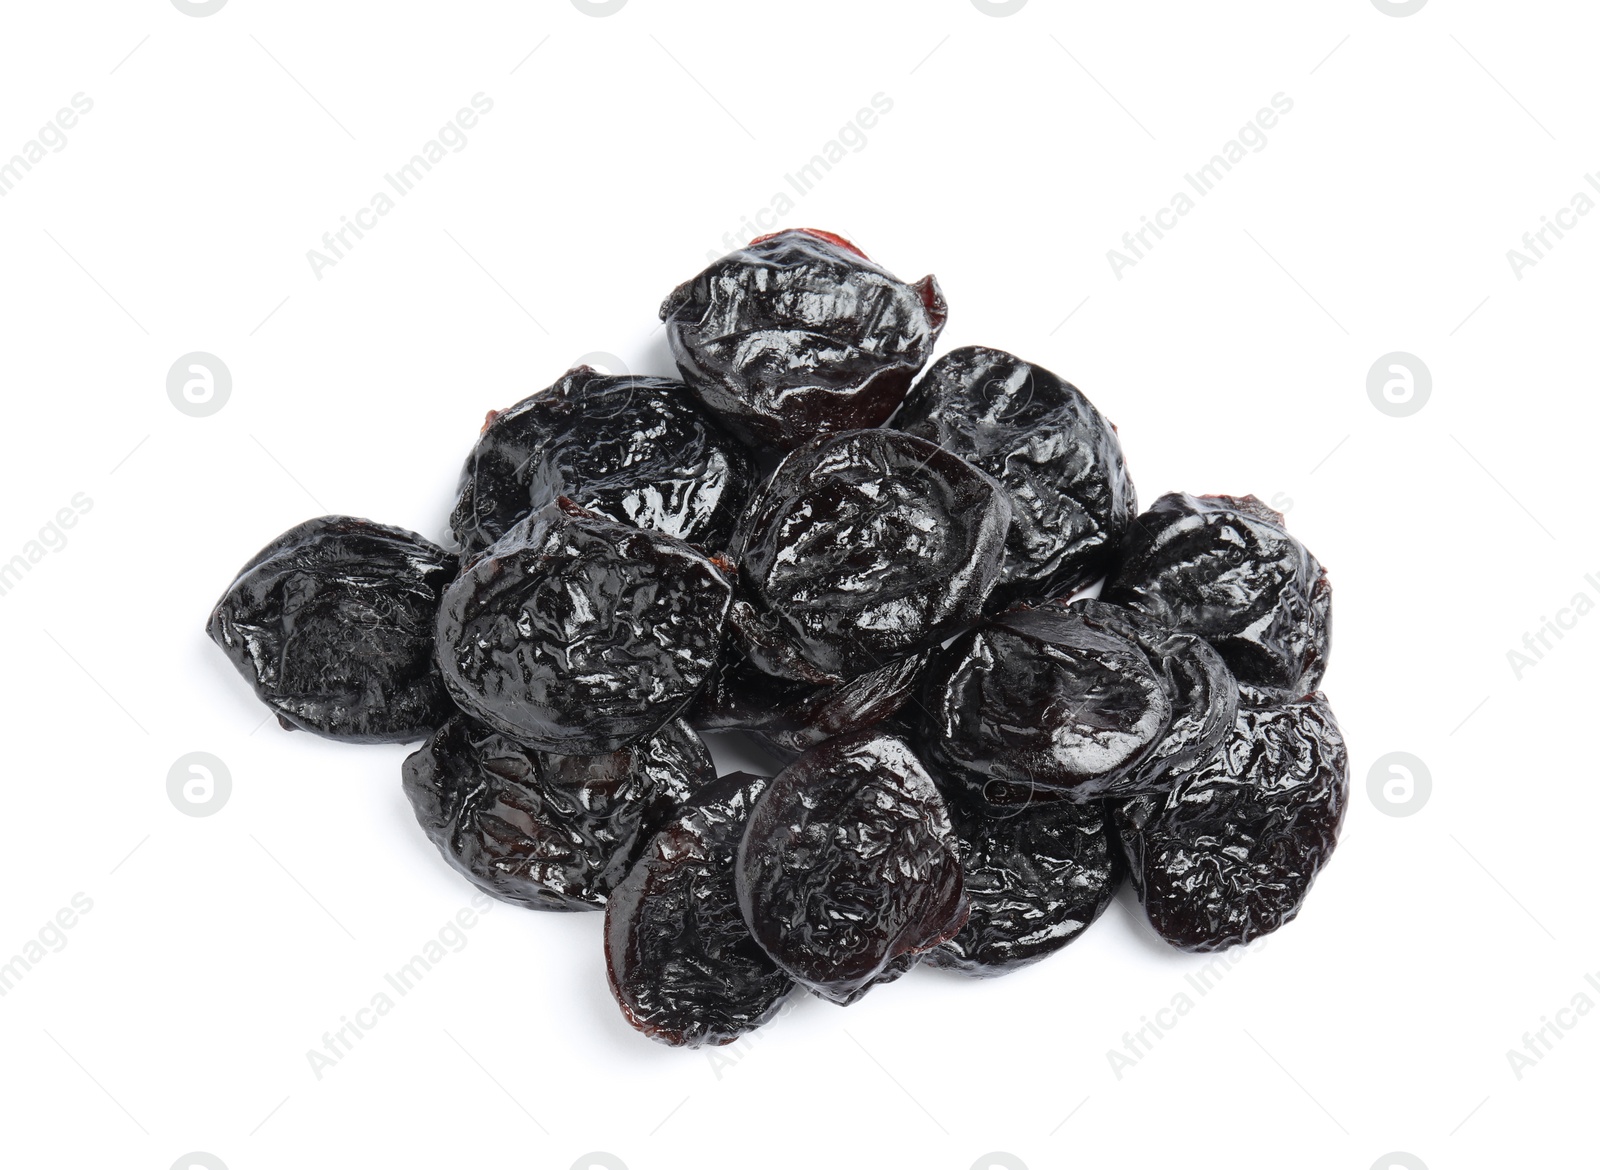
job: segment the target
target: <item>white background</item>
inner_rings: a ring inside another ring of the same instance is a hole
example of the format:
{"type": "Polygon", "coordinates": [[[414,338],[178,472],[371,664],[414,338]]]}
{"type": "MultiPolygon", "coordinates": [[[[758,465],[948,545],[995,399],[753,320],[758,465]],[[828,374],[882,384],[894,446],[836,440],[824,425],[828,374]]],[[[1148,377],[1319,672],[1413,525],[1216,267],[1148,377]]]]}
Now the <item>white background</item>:
{"type": "Polygon", "coordinates": [[[1365,1],[1097,4],[1033,1],[999,18],[964,0],[818,0],[799,6],[636,0],[599,19],[562,0],[449,4],[235,0],[205,19],[158,0],[7,4],[0,34],[0,160],[19,149],[80,91],[95,107],[0,203],[2,562],[81,492],[93,505],[0,601],[7,751],[0,858],[0,960],[23,949],[80,892],[93,907],[0,1001],[0,1164],[165,1169],[193,1150],[232,1170],[296,1166],[750,1166],[1503,1167],[1589,1160],[1593,1101],[1600,1014],[1586,1016],[1518,1080],[1506,1056],[1600,973],[1594,902],[1594,659],[1600,616],[1587,615],[1518,679],[1506,654],[1581,591],[1600,600],[1593,517],[1595,267],[1600,215],[1587,218],[1517,280],[1505,254],[1597,172],[1593,5],[1440,0],[1399,19],[1365,1]],[[247,556],[293,522],[337,510],[443,535],[458,467],[484,414],[548,384],[581,354],[608,350],[637,372],[669,372],[655,309],[879,92],[894,108],[782,221],[843,231],[904,278],[936,272],[953,308],[944,343],[1004,346],[1072,378],[1118,423],[1142,500],[1172,489],[1255,493],[1281,507],[1336,583],[1336,650],[1326,686],[1352,745],[1352,801],[1344,842],[1299,919],[1198,997],[1185,979],[1206,964],[1155,942],[1125,895],[1086,938],[1041,966],[989,983],[918,972],[846,1011],[810,999],[720,1064],[635,1037],[608,998],[595,915],[539,915],[501,904],[339,1064],[316,1079],[305,1057],[472,898],[419,833],[397,783],[405,747],[344,747],[276,730],[201,631],[209,607],[247,556]],[[468,140],[319,281],[305,257],[478,92],[495,103],[468,140]],[[1279,92],[1295,107],[1207,198],[1119,281],[1105,256],[1279,92]],[[1391,350],[1415,353],[1433,372],[1433,397],[1410,418],[1380,413],[1365,390],[1369,367],[1391,350]],[[174,360],[199,349],[228,364],[233,395],[209,418],[181,414],[164,388],[174,360]],[[183,816],[166,795],[168,768],[194,750],[225,761],[233,794],[214,816],[183,816]],[[1433,795],[1414,816],[1386,816],[1366,785],[1375,761],[1397,750],[1426,762],[1433,795]],[[1118,1079],[1106,1054],[1186,990],[1195,1008],[1118,1079]]]}

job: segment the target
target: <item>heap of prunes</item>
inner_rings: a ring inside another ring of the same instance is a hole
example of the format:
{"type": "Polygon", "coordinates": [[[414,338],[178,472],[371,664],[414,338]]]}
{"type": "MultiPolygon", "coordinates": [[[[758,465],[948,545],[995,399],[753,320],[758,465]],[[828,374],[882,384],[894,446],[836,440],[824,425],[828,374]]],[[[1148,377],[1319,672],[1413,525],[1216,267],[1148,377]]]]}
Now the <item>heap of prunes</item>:
{"type": "Polygon", "coordinates": [[[948,311],[934,279],[905,284],[833,234],[796,229],[753,241],[673,291],[661,312],[681,380],[571,370],[551,387],[489,417],[466,464],[450,524],[459,554],[403,530],[342,516],[311,520],[278,537],[245,566],[212,613],[207,631],[285,726],[353,742],[428,741],[403,763],[403,789],[443,859],[492,896],[540,910],[604,910],[606,970],[625,1018],[642,1033],[672,1045],[724,1044],[770,1019],[797,986],[844,1005],[921,964],[981,977],[1010,973],[1066,947],[1103,913],[1126,875],[1160,937],[1187,951],[1242,945],[1292,920],[1336,842],[1347,798],[1346,748],[1320,685],[1329,650],[1330,589],[1323,568],[1255,497],[1164,495],[1141,514],[1114,427],[1074,385],[1005,351],[968,346],[929,363],[948,311]],[[717,774],[699,731],[745,733],[773,760],[772,775],[717,774]]]}

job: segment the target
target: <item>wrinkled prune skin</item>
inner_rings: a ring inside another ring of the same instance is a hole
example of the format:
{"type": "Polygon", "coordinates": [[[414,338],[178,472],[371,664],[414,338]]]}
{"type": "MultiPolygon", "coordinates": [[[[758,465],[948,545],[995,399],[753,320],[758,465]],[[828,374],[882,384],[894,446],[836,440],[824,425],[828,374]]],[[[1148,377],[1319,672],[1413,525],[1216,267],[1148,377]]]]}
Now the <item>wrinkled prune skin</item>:
{"type": "MultiPolygon", "coordinates": [[[[1138,612],[1098,600],[1080,598],[1069,604],[1090,627],[1116,634],[1140,646],[1153,667],[1163,675],[1174,714],[1165,732],[1126,777],[1113,782],[1102,794],[1107,800],[1165,791],[1180,777],[1215,760],[1232,731],[1240,700],[1240,686],[1218,652],[1198,636],[1166,630],[1138,612]]],[[[1051,602],[1043,608],[1059,607],[1065,603],[1051,602]]]]}
{"type": "Polygon", "coordinates": [[[456,715],[402,765],[403,787],[421,826],[448,863],[490,895],[534,909],[568,911],[600,908],[654,833],[716,776],[710,756],[697,736],[681,721],[672,721],[653,736],[618,752],[592,756],[555,756],[528,748],[463,715],[456,715]]]}
{"type": "Polygon", "coordinates": [[[1101,799],[1138,765],[1170,727],[1173,710],[1165,680],[1135,642],[1086,621],[1082,612],[1068,606],[1032,608],[1018,605],[955,641],[939,655],[925,677],[922,705],[922,746],[940,770],[959,780],[972,794],[994,805],[1061,799],[1083,802],[1101,799]]]}
{"type": "Polygon", "coordinates": [[[352,517],[326,516],[295,526],[270,543],[243,567],[210,614],[205,630],[284,725],[341,741],[363,743],[404,742],[424,738],[453,711],[434,661],[434,621],[443,591],[457,571],[456,558],[412,532],[352,517]]]}
{"type": "Polygon", "coordinates": [[[991,600],[991,608],[1022,600],[1064,597],[1104,576],[1139,507],[1115,429],[1078,389],[1045,369],[1000,350],[966,346],[936,360],[909,393],[892,425],[935,443],[977,465],[1004,486],[1012,511],[1002,576],[991,600]]]}
{"type": "Polygon", "coordinates": [[[967,923],[956,935],[927,954],[927,965],[979,977],[1001,976],[1042,960],[1072,942],[1100,916],[1111,903],[1122,874],[1120,850],[1109,827],[1102,803],[1080,805],[1062,801],[1032,804],[1000,816],[974,806],[954,792],[947,802],[960,846],[964,884],[972,909],[967,923]]]}
{"type": "Polygon", "coordinates": [[[807,443],[785,458],[752,505],[735,536],[731,554],[740,564],[742,604],[733,622],[749,655],[767,673],[817,683],[839,683],[933,646],[962,629],[978,615],[998,578],[1011,509],[995,480],[959,458],[923,440],[895,431],[879,429],[848,432],[807,443]]]}
{"type": "Polygon", "coordinates": [[[883,667],[836,686],[818,686],[775,678],[758,669],[736,645],[730,645],[686,718],[698,730],[756,730],[779,751],[797,755],[827,739],[868,729],[897,712],[915,693],[920,673],[929,659],[926,653],[896,660],[883,667]]]}
{"type": "Polygon", "coordinates": [[[657,833],[607,903],[605,933],[607,972],[612,992],[629,1023],[647,1036],[673,1046],[725,1045],[772,1019],[795,983],[769,958],[749,933],[739,908],[734,877],[734,860],[752,805],[770,781],[765,777],[735,772],[707,785],[657,833]]]}
{"type": "Polygon", "coordinates": [[[578,367],[547,389],[490,416],[463,470],[459,498],[451,518],[453,533],[464,550],[476,553],[496,541],[531,512],[564,497],[610,520],[662,532],[715,553],[723,550],[752,487],[755,473],[748,453],[693,400],[682,383],[661,378],[603,375],[588,367],[578,367]]]}
{"type": "Polygon", "coordinates": [[[1330,648],[1331,588],[1321,564],[1285,528],[1283,516],[1254,497],[1201,496],[1173,492],[1158,499],[1128,530],[1117,565],[1102,590],[1101,599],[1142,611],[1168,627],[1201,636],[1217,649],[1241,683],[1275,689],[1290,699],[1314,692],[1323,677],[1330,648]]]}
{"type": "Polygon", "coordinates": [[[912,285],[898,280],[839,237],[812,230],[791,230],[764,237],[721,259],[678,288],[665,300],[660,313],[676,363],[687,385],[734,432],[758,447],[785,451],[821,434],[882,425],[892,414],[927,360],[948,316],[942,294],[931,275],[912,285]]]}
{"type": "Polygon", "coordinates": [[[945,805],[927,772],[901,739],[868,732],[831,740],[810,751],[781,772],[756,802],[736,858],[737,890],[744,921],[768,955],[798,981],[833,1003],[847,1004],[884,976],[897,976],[921,954],[953,936],[967,920],[969,907],[962,885],[958,848],[945,805]]]}
{"type": "Polygon", "coordinates": [[[508,736],[545,752],[590,756],[615,751],[654,733],[693,699],[714,665],[733,588],[719,567],[689,545],[668,536],[608,521],[562,500],[527,517],[467,567],[445,593],[436,629],[439,664],[452,698],[465,711],[508,736]]]}
{"type": "Polygon", "coordinates": [[[1170,944],[1189,951],[1213,951],[1248,942],[1277,929],[1295,917],[1312,883],[1334,850],[1348,798],[1348,760],[1344,741],[1324,694],[1271,706],[1241,708],[1224,751],[1213,764],[1179,780],[1168,794],[1142,797],[1111,806],[1136,890],[1155,931],[1170,944]]]}

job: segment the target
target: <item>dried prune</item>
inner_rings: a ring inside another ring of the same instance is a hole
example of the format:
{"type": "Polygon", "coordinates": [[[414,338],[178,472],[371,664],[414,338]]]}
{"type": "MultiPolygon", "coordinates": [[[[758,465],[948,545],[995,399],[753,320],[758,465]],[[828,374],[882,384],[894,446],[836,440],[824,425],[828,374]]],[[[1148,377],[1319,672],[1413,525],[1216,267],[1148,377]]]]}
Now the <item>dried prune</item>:
{"type": "Polygon", "coordinates": [[[484,549],[531,512],[564,497],[611,520],[663,532],[713,552],[723,550],[752,485],[754,469],[742,446],[692,400],[682,383],[661,378],[603,375],[588,367],[578,367],[548,388],[490,417],[463,470],[460,493],[451,521],[456,538],[469,553],[484,549]]]}
{"type": "Polygon", "coordinates": [[[730,646],[687,718],[696,729],[757,731],[780,752],[798,754],[830,738],[864,730],[895,714],[912,696],[929,655],[925,653],[904,658],[835,686],[818,686],[774,678],[759,670],[736,646],[730,646]]]}
{"type": "Polygon", "coordinates": [[[563,499],[527,517],[467,567],[444,594],[437,631],[439,661],[448,690],[461,708],[504,734],[543,751],[577,755],[609,753],[651,734],[690,702],[713,667],[733,589],[720,568],[690,546],[671,537],[603,519],[563,499]]]}
{"type": "Polygon", "coordinates": [[[449,864],[493,896],[539,910],[586,910],[602,906],[655,831],[716,776],[703,742],[681,721],[673,720],[652,737],[613,753],[589,756],[555,756],[526,747],[463,715],[456,715],[402,765],[403,786],[421,826],[449,864]]]}
{"type": "Polygon", "coordinates": [[[649,1037],[677,1046],[726,1045],[774,1016],[795,984],[753,940],[739,909],[734,873],[735,856],[752,804],[770,781],[765,777],[735,772],[707,785],[656,835],[607,903],[605,930],[606,968],[612,991],[629,1023],[649,1037]]]}
{"type": "Polygon", "coordinates": [[[401,742],[423,738],[447,718],[452,709],[434,662],[434,623],[442,592],[456,573],[456,558],[412,532],[351,517],[327,516],[297,525],[270,543],[244,566],[212,611],[205,629],[282,724],[346,742],[401,742]]]}
{"type": "Polygon", "coordinates": [[[1004,566],[991,603],[1063,597],[1103,576],[1138,508],[1115,429],[1078,389],[1047,370],[999,350],[971,346],[948,353],[933,364],[908,395],[892,425],[933,442],[979,466],[1005,487],[1012,509],[1004,566]]]}
{"type": "MultiPolygon", "coordinates": [[[[1089,626],[1117,634],[1138,645],[1165,680],[1174,713],[1166,731],[1123,779],[1111,783],[1103,793],[1108,799],[1167,790],[1177,778],[1213,761],[1231,733],[1240,701],[1240,686],[1218,652],[1199,636],[1165,630],[1140,613],[1099,600],[1083,598],[1070,603],[1089,626]]],[[[1045,609],[1063,604],[1051,602],[1045,609]]]]}
{"type": "Polygon", "coordinates": [[[949,645],[928,672],[921,711],[926,748],[937,765],[993,805],[1065,798],[1080,802],[1101,798],[1137,766],[1170,727],[1173,710],[1165,679],[1135,642],[1086,621],[1081,611],[1069,606],[1033,608],[1018,605],[949,645]]]}
{"type": "Polygon", "coordinates": [[[721,259],[678,288],[665,300],[660,313],[678,368],[689,387],[737,433],[753,443],[786,450],[819,434],[880,425],[888,419],[927,360],[948,314],[936,281],[931,276],[911,285],[897,279],[838,236],[810,230],[791,230],[764,237],[721,259]]]}
{"type": "Polygon", "coordinates": [[[990,477],[959,458],[923,440],[899,432],[880,429],[849,432],[808,442],[784,459],[741,523],[732,547],[748,602],[734,622],[753,660],[767,673],[814,682],[840,682],[939,643],[977,617],[999,574],[1010,508],[1001,489],[990,477]]]}
{"type": "Polygon", "coordinates": [[[1201,636],[1219,651],[1241,683],[1278,689],[1290,698],[1309,694],[1320,684],[1329,652],[1331,589],[1322,565],[1285,528],[1283,516],[1254,497],[1170,495],[1159,498],[1130,528],[1120,552],[1120,561],[1102,589],[1102,599],[1145,612],[1165,626],[1201,636]]]}
{"type": "Polygon", "coordinates": [[[1343,739],[1325,696],[1319,692],[1307,698],[1264,707],[1242,707],[1222,754],[1209,766],[1180,779],[1168,793],[1141,797],[1112,806],[1135,887],[1150,922],[1162,939],[1184,950],[1211,951],[1248,942],[1294,919],[1312,883],[1334,849],[1348,798],[1348,759],[1343,739]]]}
{"type": "Polygon", "coordinates": [[[1099,803],[1080,805],[1064,801],[1035,803],[1001,816],[971,805],[954,793],[947,803],[960,847],[964,883],[972,913],[960,932],[926,955],[927,965],[981,977],[1004,975],[1048,957],[1077,938],[1110,905],[1122,873],[1119,848],[1108,829],[1105,808],[1099,803]]]}
{"type": "Polygon", "coordinates": [[[868,732],[831,740],[806,753],[778,775],[754,805],[737,857],[737,892],[745,922],[768,955],[793,977],[832,1002],[848,1004],[884,976],[898,975],[917,956],[953,936],[967,920],[969,907],[962,885],[958,848],[945,805],[927,772],[901,739],[868,732]]]}

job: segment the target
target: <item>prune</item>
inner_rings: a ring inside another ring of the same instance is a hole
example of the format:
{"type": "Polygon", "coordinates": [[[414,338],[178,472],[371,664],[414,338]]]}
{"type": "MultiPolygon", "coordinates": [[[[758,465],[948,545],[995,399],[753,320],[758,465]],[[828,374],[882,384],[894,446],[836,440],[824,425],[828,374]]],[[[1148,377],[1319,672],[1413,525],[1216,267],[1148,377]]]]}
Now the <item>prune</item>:
{"type": "Polygon", "coordinates": [[[681,721],[672,721],[652,737],[617,752],[590,756],[555,756],[528,748],[463,715],[456,715],[402,765],[403,786],[421,826],[449,864],[493,896],[539,910],[587,910],[602,906],[656,830],[716,777],[711,759],[700,739],[681,721]]]}
{"type": "Polygon", "coordinates": [[[1274,706],[1241,708],[1223,753],[1209,766],[1180,779],[1169,793],[1138,798],[1112,806],[1136,889],[1151,924],[1163,939],[1184,950],[1212,951],[1248,942],[1294,919],[1310,887],[1336,845],[1348,795],[1348,759],[1343,739],[1325,696],[1318,694],[1274,706]]]}
{"type": "Polygon", "coordinates": [[[297,525],[270,543],[244,566],[212,611],[205,629],[283,725],[350,742],[401,742],[422,738],[446,719],[452,709],[434,662],[434,620],[442,593],[456,572],[456,558],[414,533],[352,517],[327,516],[297,525]]]}
{"type": "Polygon", "coordinates": [[[1102,588],[1102,599],[1147,613],[1163,625],[1200,636],[1216,648],[1242,683],[1276,689],[1293,698],[1315,691],[1325,670],[1329,649],[1331,590],[1322,566],[1300,542],[1287,533],[1282,515],[1252,497],[1202,496],[1174,493],[1159,498],[1130,528],[1120,552],[1120,563],[1102,588]]]}
{"type": "Polygon", "coordinates": [[[927,954],[927,965],[979,977],[1000,976],[1044,959],[1073,941],[1104,912],[1111,902],[1122,874],[1120,851],[1108,829],[1103,804],[1079,805],[1064,801],[1032,804],[997,817],[954,796],[947,803],[960,847],[964,886],[971,904],[969,921],[956,935],[927,954]]]}
{"type": "MultiPolygon", "coordinates": [[[[1198,636],[1165,630],[1140,613],[1102,601],[1083,598],[1070,603],[1088,625],[1118,635],[1137,644],[1164,679],[1174,713],[1166,731],[1123,779],[1113,782],[1103,793],[1108,799],[1167,790],[1177,778],[1213,761],[1230,735],[1240,701],[1240,686],[1216,650],[1198,636]]],[[[1045,608],[1060,606],[1060,602],[1051,602],[1045,608]]]]}
{"type": "Polygon", "coordinates": [[[914,694],[920,672],[929,660],[926,653],[896,660],[881,668],[835,686],[817,686],[774,678],[757,669],[735,645],[729,648],[687,717],[692,727],[710,730],[756,730],[779,751],[797,755],[829,738],[865,730],[897,712],[914,694]]]}
{"type": "Polygon", "coordinates": [[[820,434],[881,425],[890,417],[929,356],[948,315],[941,292],[931,275],[912,285],[898,280],[840,237],[810,230],[791,230],[764,237],[719,260],[669,295],[660,310],[671,349],[686,384],[733,430],[752,443],[786,450],[820,434]]]}
{"type": "Polygon", "coordinates": [[[458,706],[502,733],[540,750],[570,755],[611,753],[653,733],[691,701],[714,665],[733,588],[718,566],[681,540],[599,518],[564,499],[529,516],[468,566],[444,594],[437,635],[439,661],[446,685],[458,706]]]}
{"type": "Polygon", "coordinates": [[[612,991],[629,1023],[646,1035],[673,1046],[725,1045],[774,1017],[795,984],[752,939],[739,908],[734,875],[734,859],[753,802],[770,782],[766,777],[734,772],[706,786],[657,834],[607,903],[605,928],[606,968],[612,991]]]}
{"type": "Polygon", "coordinates": [[[737,857],[737,890],[744,921],[767,954],[790,975],[833,1003],[850,1003],[882,977],[898,975],[917,956],[953,936],[967,920],[969,907],[962,885],[958,848],[945,805],[927,772],[901,739],[868,732],[831,740],[808,752],[778,775],[754,805],[737,857]]]}
{"type": "Polygon", "coordinates": [[[1165,679],[1135,642],[1086,621],[1082,611],[1066,606],[1035,608],[1017,606],[949,645],[928,672],[922,709],[926,748],[937,765],[993,804],[1024,803],[1034,799],[1069,799],[1080,802],[1101,798],[1137,766],[1170,727],[1173,710],[1165,679]]]}
{"type": "Polygon", "coordinates": [[[933,364],[908,395],[892,424],[899,429],[929,440],[979,466],[1003,485],[1013,506],[1002,575],[990,603],[1064,597],[1102,577],[1138,508],[1116,431],[1080,391],[1051,372],[999,350],[971,346],[948,353],[933,364]]]}
{"type": "Polygon", "coordinates": [[[752,505],[734,538],[731,554],[739,562],[747,603],[734,623],[755,663],[768,673],[815,682],[841,682],[937,644],[977,617],[998,576],[1010,510],[1003,491],[990,477],[954,455],[913,436],[881,429],[856,431],[815,440],[787,456],[752,505]]]}
{"type": "Polygon", "coordinates": [[[532,511],[566,496],[582,507],[614,521],[659,531],[714,552],[723,550],[752,485],[754,468],[739,443],[698,407],[680,382],[654,377],[606,376],[588,367],[578,367],[545,390],[504,411],[492,413],[463,470],[459,499],[450,520],[457,540],[470,553],[486,548],[532,511]]]}

